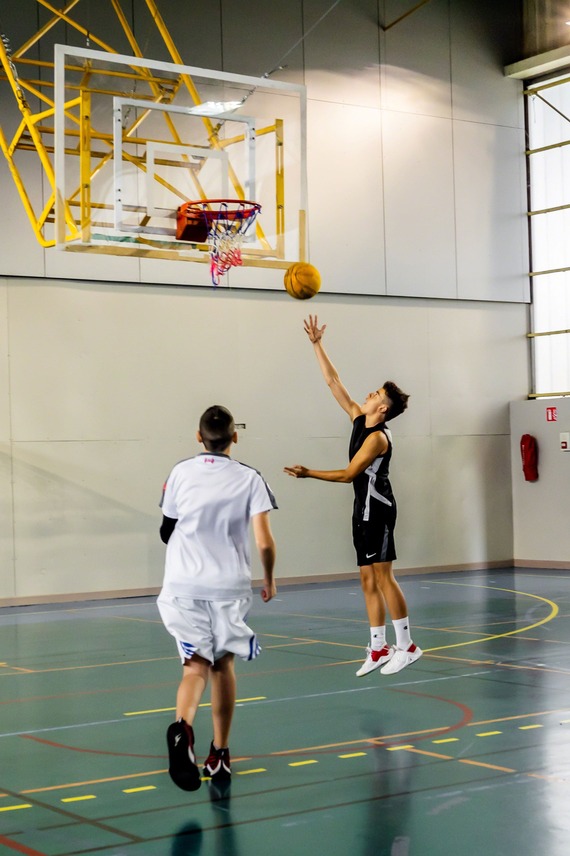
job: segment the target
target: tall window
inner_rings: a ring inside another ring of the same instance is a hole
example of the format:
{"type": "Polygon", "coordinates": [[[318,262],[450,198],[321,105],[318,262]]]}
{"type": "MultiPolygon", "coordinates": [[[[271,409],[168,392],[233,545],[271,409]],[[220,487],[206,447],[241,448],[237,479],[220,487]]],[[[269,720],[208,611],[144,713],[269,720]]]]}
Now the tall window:
{"type": "Polygon", "coordinates": [[[533,382],[532,397],[570,395],[570,75],[529,86],[526,91],[528,124],[528,154],[530,189],[530,215],[533,298],[531,331],[533,362],[533,382]]]}

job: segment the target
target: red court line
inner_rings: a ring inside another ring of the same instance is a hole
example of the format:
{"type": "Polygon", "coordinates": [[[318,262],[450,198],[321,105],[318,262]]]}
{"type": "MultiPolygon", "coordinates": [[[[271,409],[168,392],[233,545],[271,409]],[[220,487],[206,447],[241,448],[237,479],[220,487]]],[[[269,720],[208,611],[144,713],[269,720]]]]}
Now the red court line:
{"type": "Polygon", "coordinates": [[[166,758],[164,754],[159,755],[155,754],[144,754],[124,753],[70,746],[40,738],[33,735],[21,734],[19,738],[29,740],[58,749],[63,749],[83,753],[102,755],[109,755],[115,757],[149,758],[154,759],[161,759],[166,758]]]}
{"type": "Polygon", "coordinates": [[[29,848],[26,846],[3,836],[0,836],[0,845],[2,845],[25,855],[26,856],[46,856],[46,854],[37,850],[29,848]]]}

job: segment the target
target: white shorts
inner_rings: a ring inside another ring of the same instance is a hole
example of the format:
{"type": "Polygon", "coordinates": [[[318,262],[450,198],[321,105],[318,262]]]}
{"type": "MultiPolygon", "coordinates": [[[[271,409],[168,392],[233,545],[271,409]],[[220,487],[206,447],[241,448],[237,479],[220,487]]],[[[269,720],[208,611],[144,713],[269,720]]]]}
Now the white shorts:
{"type": "Polygon", "coordinates": [[[182,663],[189,659],[195,654],[212,663],[228,653],[233,653],[245,660],[251,660],[258,656],[261,651],[256,635],[245,623],[252,601],[252,596],[236,600],[224,601],[209,601],[175,596],[162,592],[156,602],[163,622],[169,633],[175,638],[182,663]]]}

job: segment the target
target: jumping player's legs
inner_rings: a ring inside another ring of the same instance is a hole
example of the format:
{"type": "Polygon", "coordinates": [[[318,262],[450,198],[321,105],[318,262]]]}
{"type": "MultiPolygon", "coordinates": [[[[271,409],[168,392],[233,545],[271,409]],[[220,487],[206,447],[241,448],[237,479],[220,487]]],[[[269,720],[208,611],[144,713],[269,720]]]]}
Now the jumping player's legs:
{"type": "Polygon", "coordinates": [[[386,603],[396,635],[396,646],[392,650],[392,656],[381,668],[382,674],[394,674],[414,662],[422,656],[422,650],[414,644],[411,638],[407,604],[403,593],[394,575],[391,562],[374,563],[372,568],[377,587],[381,591],[386,603]]]}
{"type": "Polygon", "coordinates": [[[215,662],[211,669],[211,708],[214,737],[214,742],[217,747],[228,747],[229,737],[236,700],[236,683],[233,654],[228,653],[215,662]]]}
{"type": "Polygon", "coordinates": [[[384,626],[386,618],[386,603],[382,589],[378,584],[377,576],[375,572],[375,566],[360,566],[360,581],[370,626],[384,626]]]}
{"type": "Polygon", "coordinates": [[[375,563],[371,567],[372,573],[377,591],[381,595],[387,606],[388,611],[392,620],[405,618],[408,613],[406,601],[402,591],[397,581],[394,576],[392,568],[392,561],[375,563]]]}

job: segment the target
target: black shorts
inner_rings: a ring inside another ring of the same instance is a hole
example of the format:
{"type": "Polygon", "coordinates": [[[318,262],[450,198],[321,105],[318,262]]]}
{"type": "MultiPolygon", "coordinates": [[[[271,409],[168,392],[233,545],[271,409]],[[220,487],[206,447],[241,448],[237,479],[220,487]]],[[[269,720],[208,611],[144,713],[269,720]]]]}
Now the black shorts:
{"type": "Polygon", "coordinates": [[[360,567],[382,562],[391,562],[397,558],[396,554],[394,537],[395,519],[391,515],[378,520],[364,522],[353,517],[353,542],[357,556],[357,565],[360,567]]]}

